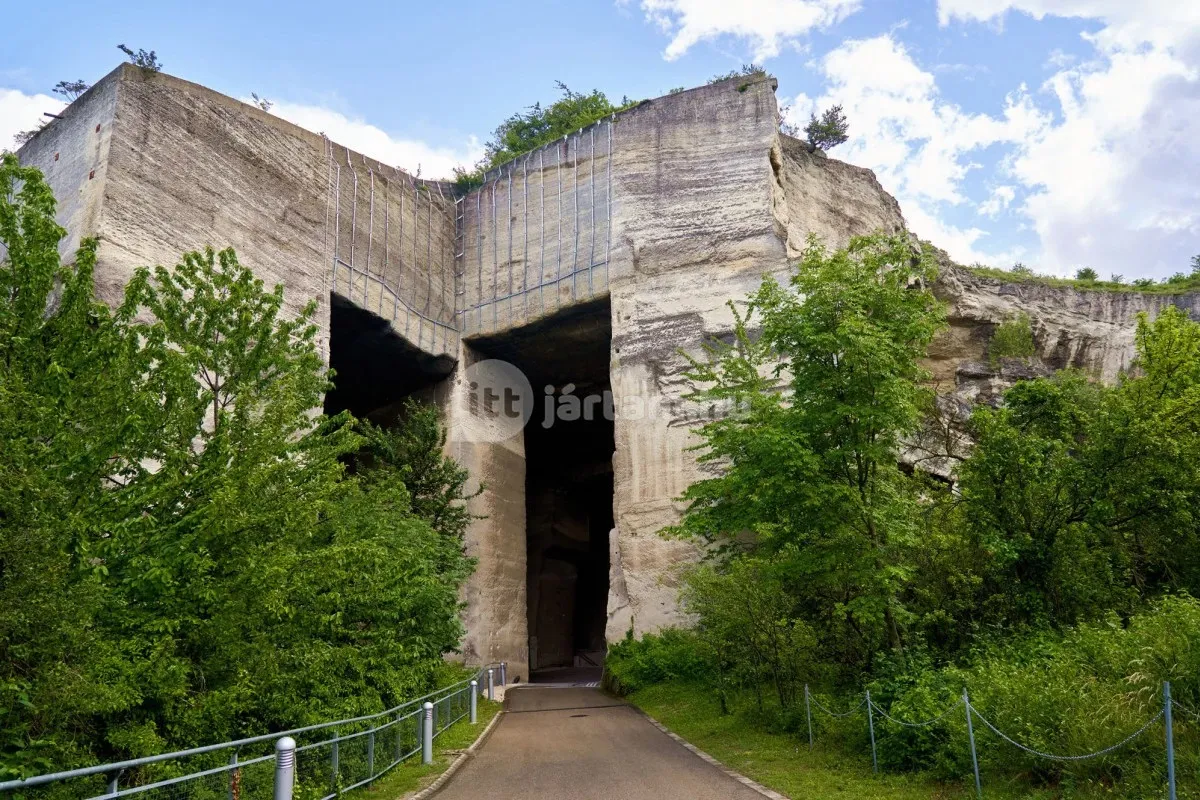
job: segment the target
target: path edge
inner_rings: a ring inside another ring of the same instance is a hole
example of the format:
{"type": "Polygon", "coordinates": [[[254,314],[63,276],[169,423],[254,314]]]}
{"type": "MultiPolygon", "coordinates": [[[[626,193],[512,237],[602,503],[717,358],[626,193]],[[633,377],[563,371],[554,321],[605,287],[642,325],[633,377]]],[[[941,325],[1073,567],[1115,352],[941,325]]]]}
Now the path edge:
{"type": "Polygon", "coordinates": [[[732,769],[672,731],[635,704],[629,702],[629,707],[635,710],[652,725],[689,751],[728,776],[764,797],[770,800],[792,800],[787,796],[771,789],[732,769]]]}
{"type": "Polygon", "coordinates": [[[471,760],[491,735],[507,711],[501,708],[471,745],[454,759],[447,768],[428,786],[414,793],[402,796],[401,800],[424,800],[431,797],[443,787],[461,767],[471,760]]]}

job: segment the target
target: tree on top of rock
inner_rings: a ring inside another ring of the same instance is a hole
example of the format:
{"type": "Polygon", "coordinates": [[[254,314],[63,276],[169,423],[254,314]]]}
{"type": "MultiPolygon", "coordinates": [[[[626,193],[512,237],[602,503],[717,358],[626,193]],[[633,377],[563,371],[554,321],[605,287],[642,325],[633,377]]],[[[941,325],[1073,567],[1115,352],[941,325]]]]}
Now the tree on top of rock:
{"type": "Polygon", "coordinates": [[[848,141],[848,122],[839,103],[825,110],[819,119],[814,112],[810,117],[810,121],[804,128],[810,151],[818,149],[826,150],[848,141]]]}

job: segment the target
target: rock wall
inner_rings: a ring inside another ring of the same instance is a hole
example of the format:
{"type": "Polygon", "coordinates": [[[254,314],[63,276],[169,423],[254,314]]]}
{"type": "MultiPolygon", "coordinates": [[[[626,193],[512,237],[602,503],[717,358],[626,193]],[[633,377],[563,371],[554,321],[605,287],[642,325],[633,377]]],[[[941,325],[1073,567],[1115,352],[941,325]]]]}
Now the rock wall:
{"type": "MultiPolygon", "coordinates": [[[[475,498],[467,546],[479,566],[464,592],[468,660],[507,660],[515,676],[528,674],[525,460],[523,437],[484,443],[474,433],[467,368],[486,353],[510,351],[550,375],[587,362],[586,373],[608,373],[615,410],[614,490],[607,631],[610,640],[677,622],[680,568],[698,557],[693,544],[663,539],[657,532],[680,519],[679,494],[703,474],[690,449],[711,410],[686,401],[685,354],[700,355],[704,343],[732,331],[728,301],[743,299],[768,274],[783,274],[813,233],[832,248],[872,231],[903,232],[901,209],[870,171],[837,161],[779,133],[773,78],[739,78],[651,100],[490,172],[483,186],[460,198],[444,183],[420,181],[243,103],[188,82],[124,66],[108,75],[21,150],[21,161],[41,167],[58,196],[68,255],[85,235],[101,237],[96,281],[101,298],[114,302],[136,266],[173,263],[184,249],[231,245],[266,283],[283,283],[292,313],[316,298],[322,346],[328,354],[331,294],[343,297],[417,352],[458,366],[431,394],[446,413],[449,452],[488,488],[475,498]],[[587,321],[573,339],[564,319],[587,321]]],[[[1098,292],[982,278],[946,261],[936,291],[948,303],[951,328],[931,347],[929,365],[944,390],[965,379],[995,383],[1013,377],[968,366],[983,361],[994,326],[1018,311],[1029,313],[1042,360],[1054,367],[1077,366],[1110,381],[1130,362],[1135,314],[1175,304],[1200,317],[1200,297],[1098,292]]],[[[410,368],[399,362],[381,365],[384,372],[410,368]]]]}
{"type": "Polygon", "coordinates": [[[487,172],[483,185],[465,196],[461,204],[463,231],[459,267],[463,297],[459,310],[460,328],[465,336],[486,336],[525,325],[608,294],[613,171],[610,157],[614,144],[615,120],[604,120],[487,172]]]}
{"type": "Polygon", "coordinates": [[[1137,315],[1144,311],[1152,317],[1170,304],[1182,308],[1194,319],[1200,319],[1200,293],[1176,295],[1092,290],[1035,282],[1008,282],[976,274],[943,258],[935,293],[948,304],[949,329],[931,344],[928,365],[940,387],[954,387],[958,367],[964,362],[987,361],[987,345],[998,324],[1022,312],[1029,315],[1038,358],[1052,369],[1079,368],[1091,373],[1101,380],[1112,383],[1135,355],[1134,336],[1137,315]]]}
{"type": "Polygon", "coordinates": [[[59,201],[59,220],[69,232],[62,249],[69,259],[83,236],[99,236],[96,275],[98,297],[110,303],[119,301],[124,285],[139,266],[175,263],[186,250],[231,246],[267,285],[284,284],[288,310],[295,315],[310,300],[317,299],[320,346],[328,354],[330,292],[335,290],[389,319],[398,333],[431,355],[457,355],[457,332],[453,324],[455,221],[452,198],[442,184],[417,182],[405,173],[374,161],[250,105],[178,78],[123,65],[101,80],[19,151],[20,159],[45,171],[59,201]]]}
{"type": "Polygon", "coordinates": [[[904,223],[897,203],[881,189],[872,172],[809,153],[801,143],[779,134],[774,79],[735,79],[650,101],[618,118],[614,162],[614,247],[610,266],[613,337],[611,378],[616,409],[615,506],[616,529],[610,551],[609,641],[620,638],[630,627],[640,633],[679,621],[678,597],[680,569],[698,557],[694,544],[660,538],[658,531],[680,519],[678,496],[703,474],[689,448],[697,442],[694,429],[706,420],[708,411],[682,398],[690,389],[683,375],[687,363],[680,351],[700,356],[704,342],[730,334],[733,320],[726,302],[744,298],[769,273],[782,274],[812,232],[834,247],[846,245],[850,236],[878,230],[901,231],[904,223]],[[622,408],[646,409],[649,413],[620,417],[622,408]]]}

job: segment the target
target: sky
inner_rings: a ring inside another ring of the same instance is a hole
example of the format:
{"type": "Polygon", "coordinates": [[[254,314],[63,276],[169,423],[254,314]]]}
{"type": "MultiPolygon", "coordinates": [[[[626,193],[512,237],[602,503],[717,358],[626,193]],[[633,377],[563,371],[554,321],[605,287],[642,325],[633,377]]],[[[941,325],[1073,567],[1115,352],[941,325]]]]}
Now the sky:
{"type": "Polygon", "coordinates": [[[850,140],[830,155],[874,170],[883,186],[899,200],[910,228],[963,262],[1008,268],[1018,261],[1046,274],[1069,275],[1088,265],[1103,276],[1161,278],[1190,268],[1190,258],[1200,252],[1200,0],[1181,0],[542,0],[428,2],[349,0],[339,4],[213,0],[204,3],[61,1],[13,4],[0,31],[0,148],[63,104],[50,93],[58,80],[98,80],[124,58],[116,44],[156,51],[165,71],[241,99],[254,92],[273,101],[272,112],[388,163],[435,178],[476,161],[496,124],[520,108],[556,98],[555,80],[579,91],[602,90],[613,100],[655,97],[755,61],[778,77],[778,100],[794,123],[837,102],[850,120],[850,140]]]}

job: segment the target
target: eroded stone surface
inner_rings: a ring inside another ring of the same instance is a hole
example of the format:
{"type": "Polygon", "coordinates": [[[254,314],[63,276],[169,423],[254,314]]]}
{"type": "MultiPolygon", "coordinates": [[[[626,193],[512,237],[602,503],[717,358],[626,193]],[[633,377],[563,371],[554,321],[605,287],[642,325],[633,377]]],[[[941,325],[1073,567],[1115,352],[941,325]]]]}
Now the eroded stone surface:
{"type": "MultiPolygon", "coordinates": [[[[328,354],[331,291],[387,321],[394,333],[427,356],[458,361],[455,372],[428,393],[446,411],[448,451],[487,487],[471,504],[482,518],[471,525],[466,546],[479,567],[465,588],[466,656],[471,662],[509,661],[511,675],[528,675],[525,449],[521,435],[496,443],[478,442],[466,418],[472,413],[464,370],[486,349],[508,345],[554,356],[554,372],[585,361],[593,373],[605,357],[553,338],[555,321],[608,308],[612,338],[607,367],[615,406],[614,527],[609,537],[608,640],[678,622],[680,570],[696,560],[696,546],[658,535],[681,516],[680,494],[703,474],[696,461],[694,429],[721,410],[687,401],[686,354],[700,356],[704,342],[729,337],[734,319],[727,302],[742,299],[768,274],[782,276],[813,233],[834,249],[860,233],[904,231],[902,211],[870,171],[835,160],[779,133],[773,78],[739,78],[653,100],[522,158],[458,203],[445,183],[422,182],[254,108],[186,81],[124,67],[107,76],[20,151],[22,161],[42,167],[59,199],[68,255],[84,236],[101,236],[96,283],[101,298],[113,303],[136,266],[173,263],[184,249],[232,246],[267,284],[284,283],[290,313],[316,298],[322,350],[328,354]]],[[[1200,317],[1200,297],[1085,291],[979,277],[944,260],[936,291],[948,304],[949,329],[931,345],[928,361],[948,416],[964,419],[975,402],[995,403],[1007,384],[1037,372],[988,362],[987,345],[997,324],[1020,311],[1030,316],[1040,364],[1047,368],[1080,367],[1110,381],[1132,360],[1135,315],[1175,304],[1200,317]]]]}

